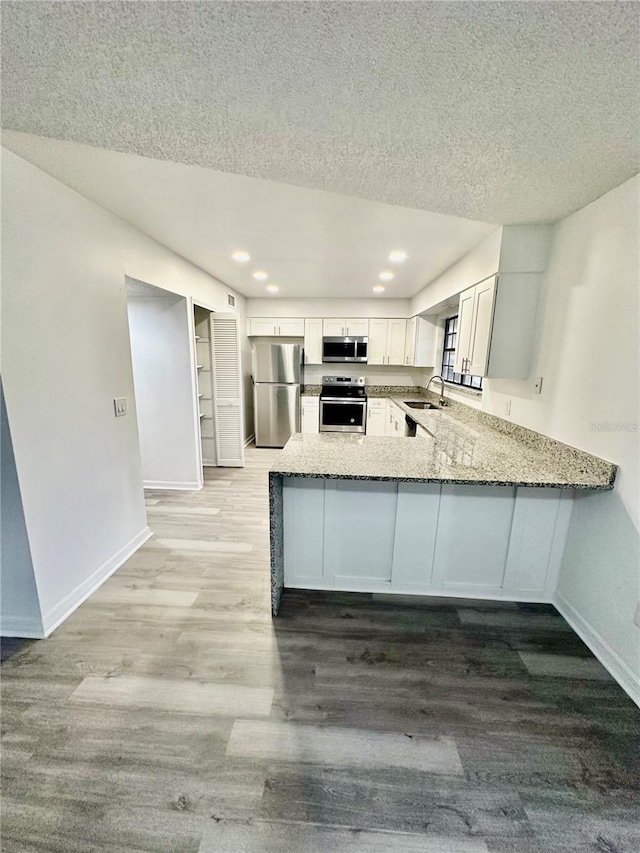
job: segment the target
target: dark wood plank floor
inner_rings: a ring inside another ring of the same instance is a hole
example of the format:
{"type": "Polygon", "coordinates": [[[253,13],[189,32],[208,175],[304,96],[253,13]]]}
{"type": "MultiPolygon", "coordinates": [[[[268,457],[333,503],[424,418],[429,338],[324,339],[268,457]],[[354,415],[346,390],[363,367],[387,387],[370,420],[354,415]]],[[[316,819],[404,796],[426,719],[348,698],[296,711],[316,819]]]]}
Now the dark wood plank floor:
{"type": "Polygon", "coordinates": [[[640,713],[552,607],[286,591],[280,618],[272,622],[269,612],[267,471],[277,451],[249,450],[246,469],[210,470],[202,493],[148,493],[149,522],[156,535],[49,639],[18,647],[2,667],[2,850],[8,853],[152,851],[156,853],[322,853],[326,851],[428,853],[636,853],[640,848],[640,713]]]}

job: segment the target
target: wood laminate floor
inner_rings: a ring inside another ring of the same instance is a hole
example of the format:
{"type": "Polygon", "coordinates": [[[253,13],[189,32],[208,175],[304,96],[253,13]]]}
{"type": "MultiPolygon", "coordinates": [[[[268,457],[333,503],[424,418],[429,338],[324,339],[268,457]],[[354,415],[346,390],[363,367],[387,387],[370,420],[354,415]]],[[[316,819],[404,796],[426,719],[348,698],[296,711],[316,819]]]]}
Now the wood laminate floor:
{"type": "Polygon", "coordinates": [[[271,621],[269,606],[267,471],[278,451],[249,449],[245,469],[209,470],[203,492],[148,492],[149,521],[155,536],[47,640],[18,645],[2,667],[2,850],[6,853],[76,853],[146,851],[157,853],[522,853],[637,853],[640,849],[640,713],[552,607],[286,591],[280,618],[271,621]]]}

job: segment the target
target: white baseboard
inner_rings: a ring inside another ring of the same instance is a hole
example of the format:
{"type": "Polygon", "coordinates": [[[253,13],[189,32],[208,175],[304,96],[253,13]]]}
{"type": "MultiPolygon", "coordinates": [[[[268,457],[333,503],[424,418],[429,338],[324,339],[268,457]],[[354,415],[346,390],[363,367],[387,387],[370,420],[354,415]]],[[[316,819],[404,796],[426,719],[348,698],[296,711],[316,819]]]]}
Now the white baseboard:
{"type": "Polygon", "coordinates": [[[245,448],[251,444],[255,441],[255,434],[253,434],[247,438],[244,443],[245,448]]]}
{"type": "Polygon", "coordinates": [[[145,527],[129,542],[112,556],[89,577],[67,595],[43,617],[44,636],[47,637],[98,588],[152,536],[152,532],[149,527],[145,527]]]}
{"type": "Polygon", "coordinates": [[[43,639],[45,636],[42,620],[34,617],[18,617],[12,616],[3,618],[0,625],[0,635],[4,637],[13,637],[33,639],[43,639]]]}
{"type": "Polygon", "coordinates": [[[188,482],[168,481],[153,481],[143,480],[143,489],[158,490],[200,490],[203,488],[203,484],[199,482],[187,481],[188,482]]]}
{"type": "Polygon", "coordinates": [[[553,603],[558,610],[602,664],[636,704],[640,707],[640,679],[599,634],[560,593],[556,592],[553,603]]]}

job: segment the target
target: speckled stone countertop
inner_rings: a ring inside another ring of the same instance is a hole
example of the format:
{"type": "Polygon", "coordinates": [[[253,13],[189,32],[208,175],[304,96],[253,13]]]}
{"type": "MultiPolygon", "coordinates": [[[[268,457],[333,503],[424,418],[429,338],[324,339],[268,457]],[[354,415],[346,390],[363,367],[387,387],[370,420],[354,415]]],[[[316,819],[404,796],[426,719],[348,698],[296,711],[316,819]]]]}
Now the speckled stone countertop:
{"type": "Polygon", "coordinates": [[[334,433],[312,434],[295,434],[289,441],[271,470],[275,474],[291,476],[517,486],[606,490],[613,488],[616,471],[615,465],[542,435],[462,405],[452,405],[444,410],[415,410],[404,405],[405,400],[425,400],[424,394],[398,388],[380,393],[368,392],[369,396],[387,396],[429,433],[427,438],[408,438],[365,436],[334,433]]]}

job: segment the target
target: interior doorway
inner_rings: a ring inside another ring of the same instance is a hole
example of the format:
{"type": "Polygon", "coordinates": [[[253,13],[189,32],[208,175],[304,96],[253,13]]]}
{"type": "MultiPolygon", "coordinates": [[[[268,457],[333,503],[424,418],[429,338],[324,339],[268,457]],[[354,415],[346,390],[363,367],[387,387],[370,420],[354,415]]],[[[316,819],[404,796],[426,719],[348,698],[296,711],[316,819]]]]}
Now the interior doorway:
{"type": "Polygon", "coordinates": [[[203,483],[198,401],[194,385],[194,357],[191,344],[190,302],[187,298],[144,282],[126,277],[127,305],[135,396],[135,413],[137,419],[144,488],[200,490],[203,483]]]}

